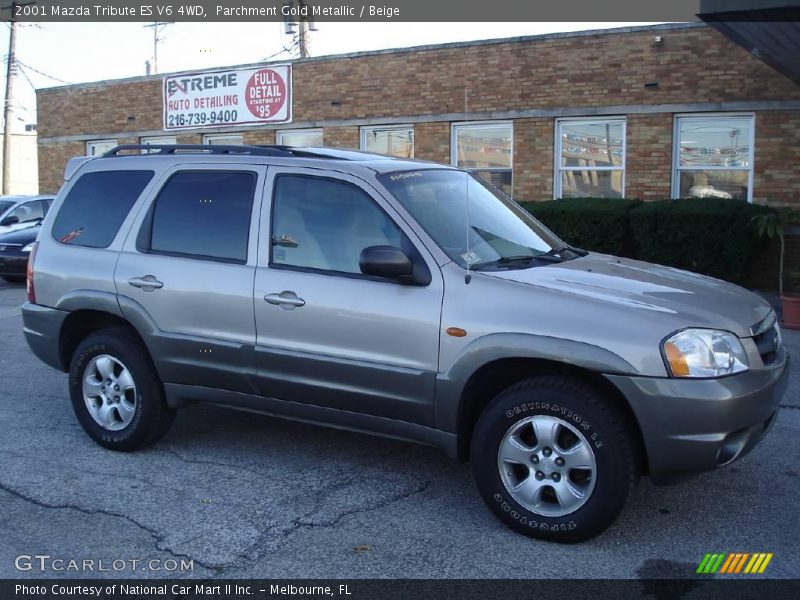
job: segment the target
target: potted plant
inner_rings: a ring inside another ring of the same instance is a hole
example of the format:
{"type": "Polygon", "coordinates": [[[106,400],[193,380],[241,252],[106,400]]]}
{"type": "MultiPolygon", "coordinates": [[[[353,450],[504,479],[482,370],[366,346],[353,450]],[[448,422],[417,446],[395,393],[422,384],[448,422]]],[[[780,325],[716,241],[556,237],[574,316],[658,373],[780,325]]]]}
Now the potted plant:
{"type": "MultiPolygon", "coordinates": [[[[800,213],[787,207],[773,210],[753,217],[759,235],[772,239],[778,238],[780,245],[779,274],[778,289],[782,304],[783,324],[787,328],[800,329],[800,294],[784,293],[784,266],[785,244],[785,229],[788,224],[798,220],[800,213]]],[[[795,279],[796,273],[792,272],[790,276],[792,281],[792,288],[796,289],[795,279]]]]}

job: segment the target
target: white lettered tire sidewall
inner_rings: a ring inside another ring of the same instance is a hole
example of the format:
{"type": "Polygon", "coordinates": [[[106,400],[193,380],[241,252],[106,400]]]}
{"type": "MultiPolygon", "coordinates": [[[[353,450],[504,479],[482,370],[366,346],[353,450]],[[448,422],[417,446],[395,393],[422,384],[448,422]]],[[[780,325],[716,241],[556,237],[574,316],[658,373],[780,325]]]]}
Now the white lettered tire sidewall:
{"type": "Polygon", "coordinates": [[[124,327],[115,327],[91,334],[77,346],[72,358],[69,374],[69,388],[73,409],[79,422],[88,435],[97,443],[112,450],[129,451],[152,444],[163,436],[170,429],[175,414],[166,404],[162,384],[158,378],[147,351],[136,334],[124,327]],[[82,383],[87,366],[93,358],[104,354],[116,358],[128,368],[135,383],[136,396],[135,411],[130,423],[122,429],[114,431],[102,427],[90,414],[83,397],[82,383]]]}
{"type": "Polygon", "coordinates": [[[483,412],[473,433],[471,455],[474,477],[483,499],[497,516],[514,530],[529,536],[558,542],[578,542],[595,536],[607,528],[620,513],[637,478],[636,465],[624,420],[596,390],[580,381],[554,376],[532,378],[512,386],[497,396],[483,412]],[[530,511],[514,500],[501,479],[497,457],[501,440],[515,423],[536,415],[545,415],[559,418],[579,430],[590,445],[596,461],[595,483],[591,494],[584,504],[572,513],[558,517],[544,516],[530,511]]]}

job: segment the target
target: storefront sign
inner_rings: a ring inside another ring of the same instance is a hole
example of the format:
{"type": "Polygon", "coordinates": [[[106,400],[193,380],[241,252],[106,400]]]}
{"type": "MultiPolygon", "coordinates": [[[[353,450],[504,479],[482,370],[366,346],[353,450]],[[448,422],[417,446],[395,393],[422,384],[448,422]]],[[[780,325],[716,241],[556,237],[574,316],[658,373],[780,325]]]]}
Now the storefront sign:
{"type": "Polygon", "coordinates": [[[176,75],[164,78],[163,87],[163,114],[164,126],[167,130],[267,123],[286,123],[291,121],[291,65],[276,65],[262,68],[176,75]]]}

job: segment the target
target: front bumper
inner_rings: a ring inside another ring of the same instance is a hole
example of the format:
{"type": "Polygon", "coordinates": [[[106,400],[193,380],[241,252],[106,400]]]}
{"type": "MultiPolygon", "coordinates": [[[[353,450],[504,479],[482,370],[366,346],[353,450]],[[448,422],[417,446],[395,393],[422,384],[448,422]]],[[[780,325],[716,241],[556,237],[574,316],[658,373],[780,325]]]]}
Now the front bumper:
{"type": "Polygon", "coordinates": [[[649,474],[655,483],[669,483],[689,475],[706,471],[728,464],[747,454],[766,434],[774,423],[780,401],[788,385],[789,356],[784,350],[782,359],[769,369],[753,370],[726,378],[703,380],[637,377],[612,375],[607,376],[627,399],[639,423],[647,455],[649,474]]]}

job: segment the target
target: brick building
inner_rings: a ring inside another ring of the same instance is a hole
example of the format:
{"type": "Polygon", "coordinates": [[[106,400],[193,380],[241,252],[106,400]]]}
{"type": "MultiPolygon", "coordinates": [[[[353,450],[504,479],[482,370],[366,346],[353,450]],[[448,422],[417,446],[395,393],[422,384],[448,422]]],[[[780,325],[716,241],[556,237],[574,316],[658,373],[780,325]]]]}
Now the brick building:
{"type": "Polygon", "coordinates": [[[800,86],[710,27],[694,24],[674,24],[449,44],[296,60],[292,64],[292,123],[166,131],[162,129],[162,76],[150,76],[38,90],[39,173],[41,193],[58,190],[68,157],[98,153],[113,145],[128,143],[238,143],[342,146],[412,156],[474,169],[521,200],[540,200],[573,196],[622,196],[647,200],[691,195],[733,197],[761,203],[800,205],[800,86]]]}

